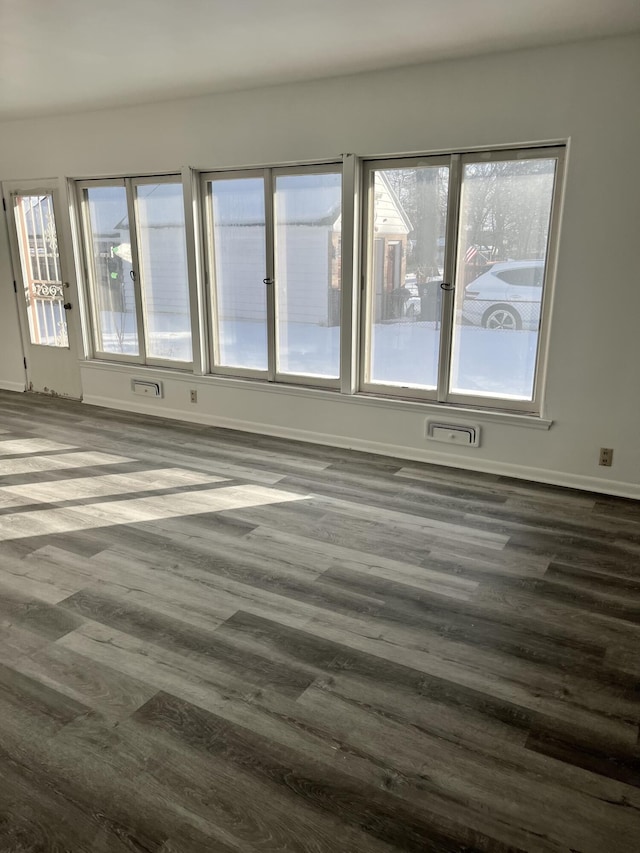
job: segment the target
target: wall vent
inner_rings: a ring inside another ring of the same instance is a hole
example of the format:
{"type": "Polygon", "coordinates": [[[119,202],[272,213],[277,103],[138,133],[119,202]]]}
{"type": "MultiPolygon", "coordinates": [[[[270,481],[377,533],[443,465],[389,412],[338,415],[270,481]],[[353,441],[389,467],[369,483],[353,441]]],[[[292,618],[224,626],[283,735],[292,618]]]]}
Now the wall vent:
{"type": "Polygon", "coordinates": [[[478,447],[480,443],[480,427],[475,425],[467,425],[447,423],[436,421],[427,421],[426,433],[426,437],[432,440],[452,444],[478,447]]]}
{"type": "Polygon", "coordinates": [[[154,382],[146,380],[132,379],[131,386],[133,393],[139,395],[143,396],[160,398],[163,397],[163,388],[161,382],[154,382]]]}

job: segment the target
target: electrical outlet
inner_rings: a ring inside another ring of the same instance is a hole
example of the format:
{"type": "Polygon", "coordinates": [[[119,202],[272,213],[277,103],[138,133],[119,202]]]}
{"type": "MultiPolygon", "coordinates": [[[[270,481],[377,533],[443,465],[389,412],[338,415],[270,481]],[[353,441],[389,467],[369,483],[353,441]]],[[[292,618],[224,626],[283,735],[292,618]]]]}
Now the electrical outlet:
{"type": "Polygon", "coordinates": [[[610,467],[612,466],[613,452],[614,452],[612,448],[600,448],[599,465],[601,466],[610,467]]]}
{"type": "Polygon", "coordinates": [[[191,388],[190,393],[190,402],[193,403],[197,403],[197,390],[191,388]]]}

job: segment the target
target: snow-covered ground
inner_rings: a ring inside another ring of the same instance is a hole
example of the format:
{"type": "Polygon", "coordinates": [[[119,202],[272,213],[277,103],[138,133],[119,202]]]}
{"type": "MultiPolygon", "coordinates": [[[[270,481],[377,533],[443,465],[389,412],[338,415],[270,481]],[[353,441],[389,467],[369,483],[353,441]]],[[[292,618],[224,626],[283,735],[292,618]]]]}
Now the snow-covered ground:
{"type": "MultiPolygon", "coordinates": [[[[530,399],[532,395],[538,333],[534,331],[491,330],[473,326],[458,325],[454,335],[451,382],[453,392],[502,397],[509,399],[530,399]]],[[[372,382],[415,387],[435,388],[440,333],[435,323],[403,318],[397,322],[374,325],[372,342],[372,382]]],[[[339,368],[339,328],[289,322],[279,331],[279,371],[285,373],[337,377],[339,368]]],[[[267,366],[266,324],[248,321],[224,321],[219,344],[222,363],[229,365],[264,370],[267,366]]],[[[192,358],[190,334],[180,322],[180,328],[153,331],[149,336],[153,356],[188,362],[192,358]]],[[[135,337],[129,328],[118,334],[108,333],[109,323],[105,316],[104,344],[106,351],[132,353],[136,351],[135,337]]]]}
{"type": "MultiPolygon", "coordinates": [[[[452,392],[515,399],[531,399],[535,369],[538,332],[534,331],[496,330],[458,324],[454,334],[451,377],[452,392]]],[[[407,321],[393,324],[374,325],[372,353],[372,380],[377,383],[387,383],[432,388],[436,387],[440,333],[433,322],[407,321]]]]}

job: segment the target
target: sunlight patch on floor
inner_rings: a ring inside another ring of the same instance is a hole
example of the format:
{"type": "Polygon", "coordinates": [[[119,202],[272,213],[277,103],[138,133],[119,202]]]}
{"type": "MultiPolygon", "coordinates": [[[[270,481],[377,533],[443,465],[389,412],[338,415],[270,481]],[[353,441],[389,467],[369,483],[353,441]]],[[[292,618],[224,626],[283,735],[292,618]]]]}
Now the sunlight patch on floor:
{"type": "Polygon", "coordinates": [[[0,506],[4,496],[23,498],[22,503],[53,502],[76,500],[165,489],[222,482],[229,479],[179,468],[170,468],[123,474],[111,474],[46,482],[0,487],[0,506]]]}
{"type": "Polygon", "coordinates": [[[72,446],[45,439],[33,438],[28,439],[12,440],[4,440],[0,441],[0,456],[14,455],[69,450],[76,449],[72,446]]]}
{"type": "Polygon", "coordinates": [[[86,506],[37,510],[24,513],[15,512],[0,516],[0,541],[4,541],[46,535],[53,535],[124,524],[131,524],[257,506],[303,500],[305,496],[254,485],[239,485],[201,491],[97,503],[86,506]]]}
{"type": "Polygon", "coordinates": [[[57,470],[73,469],[134,462],[132,458],[97,452],[76,452],[55,456],[45,456],[0,460],[0,476],[5,476],[57,470]]]}

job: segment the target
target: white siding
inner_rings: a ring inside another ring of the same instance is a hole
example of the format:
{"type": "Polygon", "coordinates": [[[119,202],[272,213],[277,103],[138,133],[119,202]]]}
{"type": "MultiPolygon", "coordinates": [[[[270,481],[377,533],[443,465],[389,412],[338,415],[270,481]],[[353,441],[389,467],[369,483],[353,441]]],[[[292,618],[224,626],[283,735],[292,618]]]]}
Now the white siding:
{"type": "Polygon", "coordinates": [[[330,239],[331,231],[328,226],[286,226],[285,236],[280,232],[277,236],[277,250],[276,281],[279,315],[289,322],[295,322],[328,325],[328,302],[330,282],[330,239]]]}

